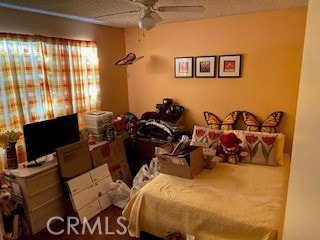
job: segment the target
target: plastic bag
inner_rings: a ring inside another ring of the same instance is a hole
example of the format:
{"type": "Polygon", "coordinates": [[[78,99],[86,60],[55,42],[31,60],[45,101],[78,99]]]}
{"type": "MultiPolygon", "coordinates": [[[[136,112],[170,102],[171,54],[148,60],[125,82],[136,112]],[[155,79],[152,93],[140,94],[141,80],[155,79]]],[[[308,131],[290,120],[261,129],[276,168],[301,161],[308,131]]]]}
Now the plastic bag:
{"type": "Polygon", "coordinates": [[[159,162],[157,158],[156,157],[152,159],[149,165],[149,169],[148,171],[150,175],[151,180],[157,176],[158,176],[160,172],[159,171],[159,162]]]}
{"type": "Polygon", "coordinates": [[[109,187],[108,194],[113,205],[123,209],[126,206],[130,199],[130,188],[121,180],[117,180],[116,182],[112,182],[109,187]]]}
{"type": "Polygon", "coordinates": [[[159,167],[158,160],[157,158],[153,158],[150,163],[149,166],[146,164],[145,164],[141,167],[139,171],[136,175],[133,180],[133,185],[134,187],[138,187],[140,188],[144,186],[159,174],[158,167],[159,167]]]}
{"type": "Polygon", "coordinates": [[[131,189],[131,197],[149,182],[157,176],[159,175],[159,170],[158,172],[159,166],[159,162],[157,158],[153,158],[150,163],[149,166],[146,164],[145,164],[141,167],[139,171],[136,175],[133,180],[133,186],[131,189]]]}
{"type": "Polygon", "coordinates": [[[147,164],[144,164],[140,169],[138,173],[136,175],[133,180],[133,187],[137,187],[141,188],[142,187],[150,181],[151,177],[151,175],[149,173],[149,168],[147,164]]]}

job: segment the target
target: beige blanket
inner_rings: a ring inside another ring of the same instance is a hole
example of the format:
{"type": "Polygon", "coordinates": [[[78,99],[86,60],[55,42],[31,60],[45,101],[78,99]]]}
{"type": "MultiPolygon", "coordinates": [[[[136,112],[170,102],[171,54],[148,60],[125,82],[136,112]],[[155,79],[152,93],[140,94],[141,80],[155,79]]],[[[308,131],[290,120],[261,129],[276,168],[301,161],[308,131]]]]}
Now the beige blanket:
{"type": "Polygon", "coordinates": [[[123,215],[129,220],[129,235],[136,237],[140,237],[140,231],[144,231],[160,237],[169,230],[178,230],[185,235],[188,233],[196,236],[196,240],[233,239],[239,240],[260,239],[281,239],[282,231],[289,169],[285,167],[276,167],[248,164],[233,165],[220,163],[212,170],[204,170],[193,179],[186,179],[165,174],[161,174],[149,183],[134,196],[123,211],[123,215]]]}

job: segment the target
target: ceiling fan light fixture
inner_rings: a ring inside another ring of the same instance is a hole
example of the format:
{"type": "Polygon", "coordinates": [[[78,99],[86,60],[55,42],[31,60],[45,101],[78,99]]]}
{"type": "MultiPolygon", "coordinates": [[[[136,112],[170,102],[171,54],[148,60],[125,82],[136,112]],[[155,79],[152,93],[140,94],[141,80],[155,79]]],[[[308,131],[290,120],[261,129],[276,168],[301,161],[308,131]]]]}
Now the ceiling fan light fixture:
{"type": "Polygon", "coordinates": [[[146,16],[144,17],[139,19],[139,28],[146,29],[144,30],[149,30],[154,27],[155,27],[156,22],[155,19],[154,19],[150,16],[146,16]]]}

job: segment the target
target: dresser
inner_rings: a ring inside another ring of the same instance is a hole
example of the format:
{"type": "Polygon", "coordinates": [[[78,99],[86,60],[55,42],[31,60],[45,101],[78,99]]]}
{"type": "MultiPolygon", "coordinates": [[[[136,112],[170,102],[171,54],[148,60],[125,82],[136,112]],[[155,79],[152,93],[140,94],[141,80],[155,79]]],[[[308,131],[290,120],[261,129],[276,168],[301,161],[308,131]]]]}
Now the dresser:
{"type": "MultiPolygon", "coordinates": [[[[58,162],[55,158],[46,162],[42,166],[31,168],[25,168],[20,164],[18,168],[10,170],[14,177],[12,181],[18,184],[20,188],[21,194],[24,200],[26,219],[33,235],[45,228],[48,220],[52,217],[64,217],[71,210],[66,208],[66,204],[68,197],[67,189],[63,187],[65,183],[61,176],[58,162]]],[[[117,139],[111,142],[100,142],[93,146],[89,147],[91,156],[89,156],[94,163],[99,163],[93,172],[97,171],[101,161],[108,164],[113,182],[119,179],[125,181],[128,185],[132,185],[132,179],[126,157],[122,139],[117,139]],[[107,151],[103,146],[109,146],[107,151]]]]}
{"type": "Polygon", "coordinates": [[[57,160],[54,159],[43,164],[42,166],[33,168],[24,168],[21,164],[18,169],[10,170],[14,176],[13,182],[19,184],[21,193],[24,199],[26,219],[30,228],[32,234],[35,234],[46,227],[47,222],[51,217],[56,216],[63,217],[65,214],[65,203],[61,178],[58,166],[57,160]]]}

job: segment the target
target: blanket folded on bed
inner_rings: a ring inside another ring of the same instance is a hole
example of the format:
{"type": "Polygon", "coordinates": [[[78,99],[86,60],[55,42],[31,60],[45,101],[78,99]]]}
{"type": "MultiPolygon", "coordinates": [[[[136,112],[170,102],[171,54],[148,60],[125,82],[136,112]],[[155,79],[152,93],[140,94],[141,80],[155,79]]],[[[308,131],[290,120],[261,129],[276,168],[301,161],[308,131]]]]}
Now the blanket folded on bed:
{"type": "Polygon", "coordinates": [[[285,167],[276,167],[248,164],[233,165],[221,163],[212,170],[204,170],[192,180],[164,174],[161,174],[137,193],[133,197],[122,213],[129,221],[128,229],[130,236],[140,237],[140,231],[145,231],[160,237],[169,230],[177,230],[185,235],[189,233],[195,236],[197,240],[232,239],[242,240],[254,239],[273,240],[281,238],[283,224],[289,169],[285,167]]]}

